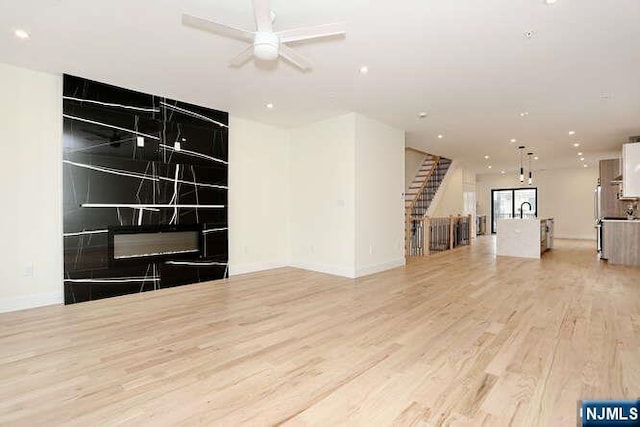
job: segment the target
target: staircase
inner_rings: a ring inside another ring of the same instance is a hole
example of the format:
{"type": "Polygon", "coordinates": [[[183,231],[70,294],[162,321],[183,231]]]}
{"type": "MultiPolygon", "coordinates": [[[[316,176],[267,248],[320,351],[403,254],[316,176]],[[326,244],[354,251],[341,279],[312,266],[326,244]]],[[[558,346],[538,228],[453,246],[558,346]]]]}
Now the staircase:
{"type": "Polygon", "coordinates": [[[410,248],[412,235],[415,231],[415,227],[413,227],[414,219],[421,219],[426,215],[431,204],[451,164],[452,160],[429,154],[427,154],[420,168],[405,195],[405,252],[408,257],[411,253],[410,248]]]}

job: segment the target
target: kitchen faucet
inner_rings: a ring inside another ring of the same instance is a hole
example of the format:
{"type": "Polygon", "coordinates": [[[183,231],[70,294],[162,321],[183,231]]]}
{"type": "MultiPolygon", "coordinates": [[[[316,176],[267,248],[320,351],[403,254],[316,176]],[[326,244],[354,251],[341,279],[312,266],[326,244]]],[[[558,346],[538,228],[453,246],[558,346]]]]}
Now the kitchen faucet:
{"type": "Polygon", "coordinates": [[[532,205],[528,202],[526,201],[522,203],[520,207],[520,219],[524,218],[523,217],[523,207],[526,203],[529,207],[529,211],[531,212],[532,208],[532,205]]]}

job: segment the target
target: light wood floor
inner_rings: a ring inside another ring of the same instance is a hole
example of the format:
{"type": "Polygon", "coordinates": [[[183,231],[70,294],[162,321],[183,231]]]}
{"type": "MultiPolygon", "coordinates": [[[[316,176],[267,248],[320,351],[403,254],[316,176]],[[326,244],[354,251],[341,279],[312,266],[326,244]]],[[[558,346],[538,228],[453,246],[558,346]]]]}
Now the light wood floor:
{"type": "Polygon", "coordinates": [[[470,247],[422,260],[412,260],[407,267],[353,281],[290,268],[236,277],[226,282],[202,284],[64,307],[54,306],[0,315],[0,425],[26,425],[264,425],[283,423],[290,425],[518,425],[575,426],[577,402],[582,398],[637,398],[640,394],[640,268],[609,266],[595,259],[594,242],[562,241],[540,261],[493,257],[494,238],[484,237],[470,247]]]}

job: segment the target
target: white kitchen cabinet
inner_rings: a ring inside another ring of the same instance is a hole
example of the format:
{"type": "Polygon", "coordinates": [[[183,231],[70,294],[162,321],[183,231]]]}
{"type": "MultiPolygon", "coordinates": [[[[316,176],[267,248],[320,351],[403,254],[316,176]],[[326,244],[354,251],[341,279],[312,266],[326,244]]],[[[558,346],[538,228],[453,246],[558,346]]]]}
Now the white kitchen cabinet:
{"type": "Polygon", "coordinates": [[[627,198],[640,197],[640,143],[630,143],[628,144],[623,144],[622,157],[623,197],[627,198]]]}

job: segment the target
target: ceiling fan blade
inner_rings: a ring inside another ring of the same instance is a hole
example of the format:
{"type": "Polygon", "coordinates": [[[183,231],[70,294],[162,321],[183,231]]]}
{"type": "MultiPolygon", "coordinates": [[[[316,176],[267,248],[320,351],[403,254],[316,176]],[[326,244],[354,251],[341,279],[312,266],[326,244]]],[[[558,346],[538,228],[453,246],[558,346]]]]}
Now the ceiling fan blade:
{"type": "Polygon", "coordinates": [[[269,0],[253,0],[253,5],[256,24],[257,31],[262,32],[273,32],[272,25],[271,12],[269,2],[269,0]]]}
{"type": "Polygon", "coordinates": [[[204,31],[248,42],[252,42],[254,37],[253,33],[248,31],[226,25],[187,14],[182,14],[182,21],[183,25],[204,31]]]}
{"type": "Polygon", "coordinates": [[[229,65],[233,67],[239,67],[243,65],[245,63],[252,57],[253,53],[253,45],[250,45],[245,49],[237,55],[237,56],[230,60],[229,65]]]}
{"type": "Polygon", "coordinates": [[[344,34],[346,33],[346,24],[341,22],[339,23],[333,23],[288,30],[281,31],[277,33],[283,43],[320,38],[344,34]]]}
{"type": "Polygon", "coordinates": [[[304,71],[311,70],[312,66],[311,62],[291,48],[282,44],[280,46],[279,53],[282,57],[291,63],[299,68],[304,71]]]}

